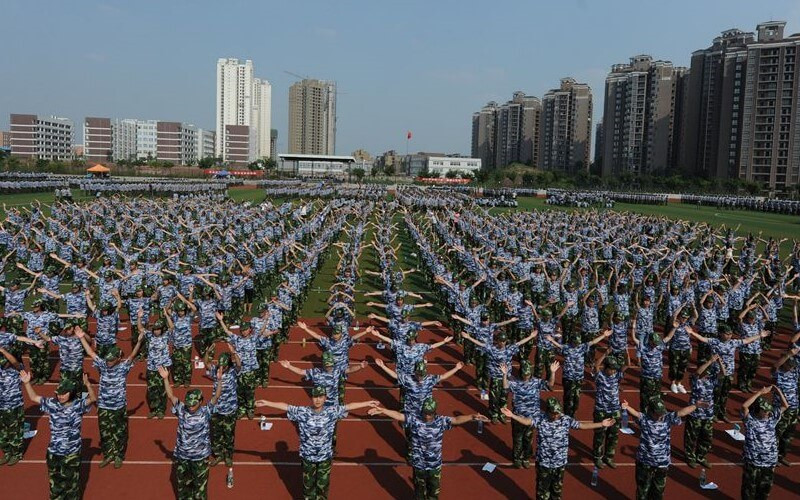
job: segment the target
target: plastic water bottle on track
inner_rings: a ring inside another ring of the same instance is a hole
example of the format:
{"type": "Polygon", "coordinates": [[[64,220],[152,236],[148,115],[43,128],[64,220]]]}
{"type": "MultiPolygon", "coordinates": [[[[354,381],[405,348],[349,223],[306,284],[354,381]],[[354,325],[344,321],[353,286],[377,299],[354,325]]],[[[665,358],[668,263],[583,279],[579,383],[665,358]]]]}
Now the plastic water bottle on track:
{"type": "Polygon", "coordinates": [[[482,434],[483,433],[484,423],[482,420],[477,420],[477,432],[478,434],[482,434]]]}
{"type": "Polygon", "coordinates": [[[593,469],[591,480],[591,485],[592,487],[596,487],[598,483],[599,471],[598,467],[595,465],[593,469]]]}
{"type": "Polygon", "coordinates": [[[629,420],[629,415],[627,410],[623,408],[621,415],[621,427],[622,429],[626,429],[628,428],[629,420]]]}
{"type": "Polygon", "coordinates": [[[234,474],[233,469],[231,466],[228,470],[226,478],[226,485],[229,489],[233,488],[234,484],[234,474]]]}
{"type": "Polygon", "coordinates": [[[706,468],[702,468],[699,477],[699,482],[701,487],[705,486],[707,483],[707,479],[706,468]]]}

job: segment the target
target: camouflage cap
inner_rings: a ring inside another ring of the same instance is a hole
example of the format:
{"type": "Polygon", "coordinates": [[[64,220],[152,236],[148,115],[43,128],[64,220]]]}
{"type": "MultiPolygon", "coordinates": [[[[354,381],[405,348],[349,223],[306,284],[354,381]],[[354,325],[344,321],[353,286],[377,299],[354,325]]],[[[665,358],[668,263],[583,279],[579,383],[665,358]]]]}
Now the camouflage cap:
{"type": "Polygon", "coordinates": [[[115,345],[108,349],[108,352],[105,354],[104,359],[106,361],[113,361],[121,357],[123,353],[121,349],[115,345]]]}
{"type": "Polygon", "coordinates": [[[429,415],[435,414],[437,406],[436,402],[431,396],[425,399],[422,405],[422,413],[429,415]]]}
{"type": "Polygon", "coordinates": [[[549,397],[545,402],[545,408],[548,413],[563,413],[563,408],[561,403],[558,399],[554,397],[549,397]]]}
{"type": "Polygon", "coordinates": [[[335,360],[333,355],[330,351],[326,351],[322,353],[322,362],[323,366],[332,366],[335,364],[335,360]]]}
{"type": "Polygon", "coordinates": [[[68,379],[62,379],[59,383],[55,391],[56,393],[60,395],[72,393],[77,389],[76,384],[72,380],[68,379]]]}
{"type": "Polygon", "coordinates": [[[666,408],[664,404],[661,400],[657,400],[650,403],[650,410],[651,414],[658,416],[662,416],[667,412],[666,408]]]}
{"type": "Polygon", "coordinates": [[[618,358],[614,357],[606,357],[604,361],[604,366],[609,369],[614,370],[619,370],[621,366],[621,364],[618,358]]]}
{"type": "Polygon", "coordinates": [[[427,365],[425,361],[421,360],[416,362],[414,366],[414,370],[415,374],[423,374],[423,375],[427,373],[427,365]]]}
{"type": "Polygon", "coordinates": [[[200,389],[192,389],[187,392],[185,397],[184,402],[187,407],[192,407],[198,405],[203,399],[203,395],[200,389]]]}
{"type": "Polygon", "coordinates": [[[519,367],[520,377],[530,377],[532,374],[532,367],[531,363],[527,359],[523,359],[520,363],[519,367]]]}
{"type": "Polygon", "coordinates": [[[232,361],[231,355],[229,352],[225,352],[221,354],[220,355],[218,359],[218,366],[224,368],[226,368],[230,366],[232,361]]]}
{"type": "Polygon", "coordinates": [[[325,387],[319,385],[312,387],[311,393],[312,397],[314,397],[327,396],[327,392],[325,387]]]}
{"type": "Polygon", "coordinates": [[[757,408],[762,412],[767,414],[773,412],[773,406],[765,396],[760,396],[758,400],[757,408]]]}

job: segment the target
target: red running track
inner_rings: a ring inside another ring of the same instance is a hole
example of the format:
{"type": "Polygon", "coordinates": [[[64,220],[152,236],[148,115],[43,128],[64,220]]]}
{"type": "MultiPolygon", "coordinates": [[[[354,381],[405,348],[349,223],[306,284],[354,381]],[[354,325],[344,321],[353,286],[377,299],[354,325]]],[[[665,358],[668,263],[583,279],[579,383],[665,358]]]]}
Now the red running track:
{"type": "MultiPolygon", "coordinates": [[[[101,460],[95,410],[84,418],[82,478],[85,498],[172,498],[171,455],[176,435],[176,420],[168,415],[164,420],[148,420],[144,394],[144,363],[137,363],[129,378],[130,439],[126,462],[120,470],[96,467],[101,460]]],[[[337,452],[331,482],[331,498],[412,498],[411,471],[402,457],[405,441],[401,426],[387,419],[368,417],[360,410],[339,423],[337,452]]],[[[235,486],[227,490],[225,483],[227,468],[221,465],[212,469],[209,480],[209,498],[297,498],[302,496],[297,434],[293,425],[271,409],[263,413],[275,424],[270,431],[260,431],[257,421],[240,420],[236,428],[235,486]]],[[[511,425],[487,425],[480,436],[472,423],[449,431],[445,438],[441,498],[532,498],[535,493],[535,471],[510,468],[511,425]],[[480,470],[487,461],[499,465],[491,474],[480,470]]],[[[720,491],[710,492],[699,490],[699,469],[688,469],[682,458],[683,426],[673,430],[673,466],[670,470],[666,493],[667,498],[738,498],[741,481],[741,445],[723,433],[731,424],[716,424],[708,479],[720,485],[720,491]]],[[[569,460],[564,485],[565,498],[631,498],[635,496],[634,460],[638,437],[621,435],[617,456],[618,470],[602,469],[596,489],[590,486],[592,432],[576,430],[571,433],[569,460]]],[[[22,462],[12,468],[0,467],[3,497],[47,498],[48,488],[45,454],[49,433],[47,424],[31,401],[26,401],[26,416],[39,435],[30,441],[22,462]]],[[[371,338],[353,347],[350,359],[372,361],[367,368],[350,376],[345,394],[347,402],[376,399],[389,408],[397,408],[397,391],[390,380],[373,364],[376,357],[387,359],[388,350],[378,350],[371,338]]],[[[486,412],[487,406],[473,386],[473,368],[467,367],[434,392],[442,414],[486,412]]],[[[309,397],[298,376],[273,363],[269,389],[258,389],[255,397],[307,405],[309,397]]],[[[794,466],[777,468],[771,498],[797,498],[800,480],[796,467],[800,464],[800,451],[795,444],[788,455],[794,466]]],[[[320,360],[320,351],[313,342],[301,343],[303,332],[293,327],[289,343],[281,347],[280,358],[294,361],[302,368],[320,360]]],[[[460,348],[454,344],[428,354],[431,372],[440,374],[461,359],[460,348]]],[[[629,370],[622,387],[623,397],[638,407],[638,370],[629,370]]],[[[593,383],[586,381],[577,418],[591,420],[593,401],[593,383]]],[[[200,370],[194,370],[193,381],[209,398],[212,387],[200,370]]],[[[665,393],[669,409],[685,405],[688,396],[665,393]]],[[[729,413],[732,417],[746,398],[734,390],[729,403],[729,413]]],[[[56,380],[38,389],[43,396],[51,396],[56,380]]],[[[757,384],[769,382],[769,370],[765,367],[760,370],[757,384]]],[[[442,337],[425,331],[419,340],[428,342],[442,337]]],[[[772,363],[778,351],[765,352],[763,363],[772,363]]],[[[87,359],[86,368],[95,382],[98,378],[87,359]]],[[[776,347],[785,347],[787,335],[777,338],[776,347]]],[[[560,375],[553,393],[560,397],[560,375]]],[[[179,398],[186,390],[176,388],[179,398]]]]}

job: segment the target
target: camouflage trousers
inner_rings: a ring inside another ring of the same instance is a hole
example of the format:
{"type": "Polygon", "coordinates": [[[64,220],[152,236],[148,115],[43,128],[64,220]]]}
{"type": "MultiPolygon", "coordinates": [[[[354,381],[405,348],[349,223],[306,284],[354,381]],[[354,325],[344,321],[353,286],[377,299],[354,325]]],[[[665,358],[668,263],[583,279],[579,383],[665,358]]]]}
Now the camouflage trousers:
{"type": "Polygon", "coordinates": [[[146,399],[150,413],[157,415],[163,415],[166,410],[166,394],[163,379],[157,371],[146,370],[146,381],[147,385],[146,390],[146,399]]]}
{"type": "Polygon", "coordinates": [[[103,456],[107,459],[119,459],[124,460],[128,441],[128,420],[127,407],[114,410],[108,409],[98,408],[98,423],[100,438],[100,445],[103,456]]]}
{"type": "Polygon", "coordinates": [[[178,385],[188,385],[191,383],[192,367],[191,352],[193,347],[189,346],[188,347],[174,348],[172,354],[172,367],[171,371],[174,383],[178,385]]]}
{"type": "Polygon", "coordinates": [[[783,413],[776,427],[776,437],[778,444],[778,452],[779,458],[784,458],[790,446],[791,441],[794,436],[796,425],[798,421],[798,409],[786,409],[783,413]]]}
{"type": "Polygon", "coordinates": [[[0,410],[0,449],[6,458],[21,457],[23,452],[24,405],[17,408],[6,410],[0,410]]]}
{"type": "Polygon", "coordinates": [[[669,365],[669,379],[679,381],[683,379],[688,366],[691,350],[679,350],[669,349],[668,353],[669,365]]]}
{"type": "Polygon", "coordinates": [[[216,333],[214,328],[200,328],[199,333],[197,340],[199,352],[201,356],[204,355],[209,346],[213,344],[215,337],[216,333]]]}
{"type": "Polygon", "coordinates": [[[416,468],[412,468],[412,480],[414,487],[416,500],[436,500],[439,496],[441,488],[441,467],[430,470],[424,470],[416,468]]]}
{"type": "Polygon", "coordinates": [[[637,490],[636,495],[637,500],[658,500],[662,499],[666,484],[666,480],[668,472],[668,467],[658,467],[647,465],[637,461],[636,466],[635,477],[637,490]]]}
{"type": "Polygon", "coordinates": [[[706,456],[712,445],[713,431],[713,422],[709,419],[700,419],[687,416],[684,434],[684,443],[687,462],[695,462],[702,461],[706,456]]]}
{"type": "Polygon", "coordinates": [[[593,458],[595,462],[605,460],[613,460],[617,448],[621,411],[607,412],[595,410],[593,416],[594,422],[600,422],[607,418],[614,418],[615,422],[612,426],[605,428],[595,429],[593,440],[593,458]]]}
{"type": "Polygon", "coordinates": [[[27,346],[30,357],[30,362],[31,376],[33,383],[40,384],[48,380],[52,373],[53,368],[49,358],[50,350],[50,346],[49,342],[44,342],[44,347],[40,349],[32,345],[27,346]]]}
{"type": "Polygon", "coordinates": [[[80,469],[81,463],[80,452],[68,455],[57,455],[47,452],[46,457],[46,461],[48,469],[50,493],[50,500],[76,500],[81,498],[80,483],[80,469]]]}
{"type": "Polygon", "coordinates": [[[207,498],[207,487],[209,471],[208,461],[206,459],[192,460],[175,459],[174,464],[176,476],[177,492],[177,500],[203,500],[207,498]]]}
{"type": "Polygon", "coordinates": [[[739,365],[737,375],[737,384],[739,389],[743,391],[747,391],[751,388],[752,382],[755,376],[760,360],[760,355],[740,352],[739,355],[739,365]]]}
{"type": "Polygon", "coordinates": [[[732,384],[732,376],[720,376],[719,380],[714,389],[714,399],[715,415],[719,420],[726,416],[726,408],[729,395],[732,384]]]}
{"type": "Polygon", "coordinates": [[[489,388],[489,417],[494,420],[500,418],[502,414],[501,414],[500,409],[506,406],[508,395],[507,390],[503,388],[503,383],[502,378],[491,378],[489,388]]]}
{"type": "Polygon", "coordinates": [[[652,378],[641,377],[640,382],[640,411],[647,412],[649,407],[653,402],[662,400],[660,390],[661,384],[661,380],[652,378]]]}
{"type": "Polygon", "coordinates": [[[488,388],[488,377],[486,361],[486,355],[481,352],[476,350],[474,355],[475,363],[475,370],[476,384],[478,388],[483,390],[488,388]]]}
{"type": "Polygon", "coordinates": [[[550,365],[555,359],[555,355],[553,349],[544,349],[541,347],[537,347],[534,363],[533,374],[534,377],[541,377],[544,370],[545,378],[548,380],[551,374],[550,365]]]}
{"type": "Polygon", "coordinates": [[[564,467],[550,468],[543,467],[537,464],[536,469],[536,500],[559,500],[562,496],[563,485],[564,467]]]}
{"type": "Polygon", "coordinates": [[[304,500],[318,500],[327,499],[329,490],[332,459],[319,462],[311,462],[301,458],[302,472],[303,494],[304,500]]]}
{"type": "Polygon", "coordinates": [[[234,412],[228,415],[214,413],[212,416],[210,424],[211,440],[211,448],[214,456],[221,459],[229,459],[233,457],[234,445],[237,416],[234,412]]]}
{"type": "Polygon", "coordinates": [[[762,500],[768,498],[773,484],[774,467],[758,467],[745,463],[744,467],[741,491],[741,500],[762,500]]]}
{"type": "Polygon", "coordinates": [[[344,374],[339,378],[338,387],[338,401],[340,405],[345,406],[345,393],[346,381],[346,377],[344,374]]]}
{"type": "Polygon", "coordinates": [[[238,415],[242,416],[255,410],[255,390],[257,375],[256,371],[251,371],[247,372],[241,372],[238,377],[237,384],[238,415]]]}
{"type": "Polygon", "coordinates": [[[563,404],[564,414],[570,416],[574,416],[578,408],[581,390],[582,380],[575,380],[563,379],[563,391],[564,389],[563,404]]]}
{"type": "MultiPolygon", "coordinates": [[[[587,351],[585,355],[585,364],[592,366],[596,357],[596,345],[591,345],[587,351]]],[[[588,342],[593,340],[602,333],[599,331],[583,331],[581,342],[588,342]]]]}
{"type": "Polygon", "coordinates": [[[512,420],[512,443],[513,441],[512,457],[515,464],[530,460],[533,455],[532,443],[533,431],[532,427],[521,424],[514,420],[512,420]]]}
{"type": "Polygon", "coordinates": [[[274,347],[267,349],[261,349],[257,350],[257,358],[258,364],[257,377],[256,383],[262,387],[267,387],[269,383],[270,369],[270,364],[273,359],[274,347]]]}

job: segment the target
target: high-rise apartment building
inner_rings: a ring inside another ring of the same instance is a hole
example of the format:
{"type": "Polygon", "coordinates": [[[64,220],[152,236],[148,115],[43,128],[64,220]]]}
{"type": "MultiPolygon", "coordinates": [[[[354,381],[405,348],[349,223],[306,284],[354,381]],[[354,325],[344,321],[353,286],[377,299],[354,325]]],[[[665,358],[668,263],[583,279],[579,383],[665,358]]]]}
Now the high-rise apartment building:
{"type": "MultiPolygon", "coordinates": [[[[217,63],[216,122],[216,154],[225,161],[229,161],[225,145],[231,142],[227,140],[228,125],[248,127],[248,137],[253,136],[253,147],[248,146],[248,151],[251,151],[248,161],[270,156],[271,116],[271,85],[267,80],[255,78],[253,64],[250,60],[243,61],[233,58],[220,58],[217,63]]],[[[239,149],[235,155],[238,163],[241,157],[239,149]]],[[[239,137],[231,143],[239,144],[239,137]]]]}
{"type": "Polygon", "coordinates": [[[202,129],[197,129],[196,136],[197,143],[195,147],[196,151],[196,160],[199,161],[208,157],[214,157],[215,153],[215,132],[210,130],[202,129]]]}
{"type": "Polygon", "coordinates": [[[288,149],[290,154],[303,154],[334,155],[336,138],[336,82],[312,79],[304,79],[290,86],[289,95],[289,145],[288,149]]]}
{"type": "Polygon", "coordinates": [[[484,167],[488,169],[496,167],[495,162],[496,134],[495,130],[498,106],[496,102],[491,101],[479,111],[473,114],[472,121],[472,146],[471,157],[480,158],[484,167]]]}
{"type": "Polygon", "coordinates": [[[137,120],[136,125],[136,157],[139,159],[157,159],[157,120],[137,120]]]}
{"type": "Polygon", "coordinates": [[[800,102],[800,66],[797,59],[800,52],[800,33],[784,38],[785,21],[772,21],[757,25],[756,41],[747,45],[747,61],[743,71],[745,79],[744,96],[741,110],[742,116],[742,133],[738,167],[739,178],[760,183],[772,191],[783,192],[800,183],[800,102]]]}
{"type": "Polygon", "coordinates": [[[72,159],[73,123],[70,119],[52,116],[48,117],[26,114],[16,114],[10,113],[11,155],[35,159],[56,160],[67,160],[72,159]]]}
{"type": "Polygon", "coordinates": [[[615,64],[606,79],[603,124],[604,141],[603,162],[603,175],[624,173],[647,174],[666,170],[675,166],[677,142],[673,132],[675,128],[681,129],[681,111],[687,71],[683,68],[675,68],[670,61],[654,61],[650,55],[639,55],[631,58],[629,64],[615,64]]]}
{"type": "Polygon", "coordinates": [[[110,118],[90,117],[86,117],[84,121],[83,134],[84,132],[84,155],[87,160],[97,162],[103,162],[110,161],[113,156],[112,133],[112,124],[110,118]]]}
{"type": "Polygon", "coordinates": [[[9,131],[0,131],[0,148],[9,149],[10,151],[11,143],[11,135],[9,131]]]}
{"type": "MultiPolygon", "coordinates": [[[[114,119],[111,123],[112,160],[117,161],[123,160],[128,161],[137,159],[137,128],[138,124],[137,120],[131,119],[114,119]]],[[[155,157],[155,153],[151,156],[155,157]]]]}
{"type": "Polygon", "coordinates": [[[539,147],[539,125],[542,107],[539,98],[527,95],[523,92],[518,91],[513,94],[512,100],[498,107],[495,126],[495,153],[494,166],[500,167],[515,163],[521,163],[534,166],[538,165],[539,147]]]}
{"type": "Polygon", "coordinates": [[[577,83],[573,78],[562,78],[559,89],[552,89],[543,96],[539,146],[540,154],[539,161],[533,164],[545,169],[575,172],[582,170],[588,171],[590,163],[591,142],[592,96],[590,87],[584,83],[577,83]]]}
{"type": "Polygon", "coordinates": [[[687,172],[710,178],[725,178],[738,177],[738,161],[741,139],[747,54],[747,44],[754,42],[754,34],[730,28],[714,39],[710,47],[692,53],[685,113],[685,131],[680,164],[687,172]]]}

